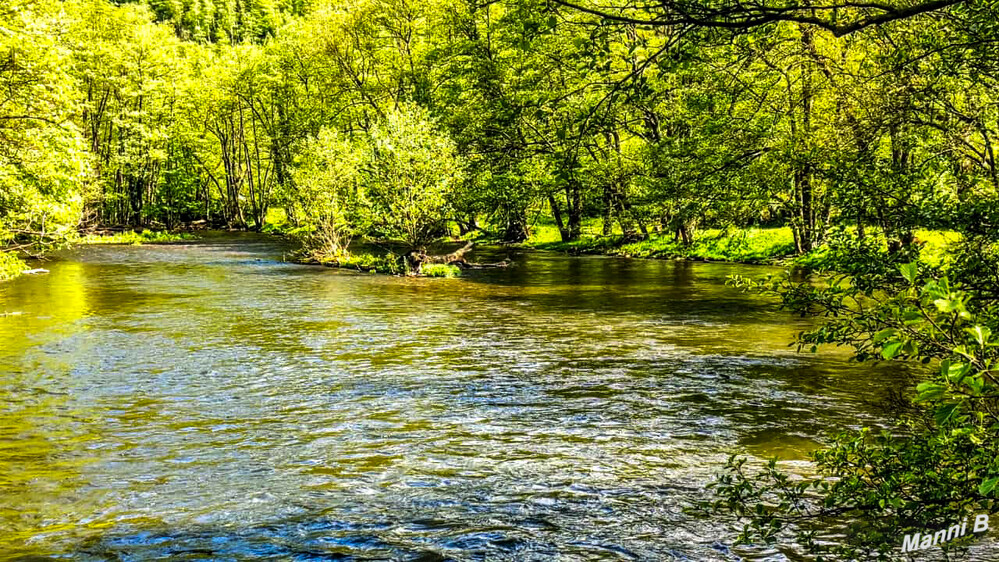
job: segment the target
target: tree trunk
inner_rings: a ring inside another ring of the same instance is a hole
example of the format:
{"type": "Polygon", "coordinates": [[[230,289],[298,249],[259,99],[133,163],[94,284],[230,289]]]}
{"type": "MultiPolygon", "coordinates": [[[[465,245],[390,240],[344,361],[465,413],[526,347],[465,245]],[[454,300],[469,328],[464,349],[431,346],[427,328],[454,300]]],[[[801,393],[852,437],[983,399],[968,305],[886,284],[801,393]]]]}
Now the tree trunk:
{"type": "Polygon", "coordinates": [[[796,172],[795,184],[799,195],[799,213],[797,218],[800,230],[800,244],[799,253],[807,253],[813,249],[814,233],[814,218],[811,179],[807,170],[800,170],[796,172]]]}
{"type": "Polygon", "coordinates": [[[475,215],[471,214],[464,220],[460,219],[456,220],[458,227],[460,236],[464,236],[479,228],[478,227],[475,215]]]}
{"type": "MultiPolygon", "coordinates": [[[[796,249],[798,253],[807,253],[813,249],[815,234],[815,215],[813,197],[812,174],[810,161],[812,97],[813,99],[811,69],[809,65],[803,64],[801,71],[801,131],[792,130],[792,134],[798,137],[795,143],[799,151],[805,155],[805,160],[795,163],[793,177],[795,198],[797,206],[792,226],[797,229],[796,240],[796,249]]],[[[812,51],[813,32],[811,28],[800,25],[801,43],[804,51],[808,53],[812,51]]],[[[792,124],[794,119],[792,114],[792,124]]]]}
{"type": "Polygon", "coordinates": [[[603,204],[602,231],[602,236],[609,236],[612,231],[612,227],[613,199],[612,184],[608,183],[604,188],[602,206],[603,204]]]}
{"type": "Polygon", "coordinates": [[[570,236],[569,231],[565,226],[559,205],[554,196],[550,194],[548,197],[549,203],[558,229],[560,233],[561,239],[564,243],[570,241],[570,236]]]}
{"type": "Polygon", "coordinates": [[[508,243],[516,243],[525,241],[528,237],[527,228],[527,220],[522,211],[513,211],[508,213],[503,237],[502,241],[508,243]]]}
{"type": "Polygon", "coordinates": [[[683,245],[687,246],[691,245],[692,241],[689,230],[685,221],[680,221],[679,223],[677,232],[678,236],[681,240],[683,245]]]}
{"type": "Polygon", "coordinates": [[[579,239],[581,234],[582,206],[581,187],[578,181],[574,179],[566,185],[566,193],[568,205],[568,240],[565,241],[571,241],[579,239]]]}

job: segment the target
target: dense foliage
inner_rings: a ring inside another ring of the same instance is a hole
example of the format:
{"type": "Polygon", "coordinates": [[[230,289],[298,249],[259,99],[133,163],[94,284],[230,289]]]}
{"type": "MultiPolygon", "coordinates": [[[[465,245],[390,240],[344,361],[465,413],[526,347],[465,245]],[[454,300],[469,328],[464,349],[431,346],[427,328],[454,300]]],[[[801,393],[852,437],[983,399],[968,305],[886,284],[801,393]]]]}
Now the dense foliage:
{"type": "MultiPolygon", "coordinates": [[[[959,229],[970,217],[987,216],[999,182],[993,147],[997,133],[995,7],[986,3],[953,2],[846,34],[798,17],[759,20],[736,9],[716,11],[700,26],[636,7],[598,15],[584,5],[536,0],[413,3],[406,0],[199,2],[76,0],[17,0],[0,10],[3,98],[0,114],[0,237],[5,241],[57,241],[81,224],[169,227],[197,220],[237,228],[265,228],[270,208],[283,207],[294,228],[327,232],[334,222],[344,241],[355,235],[402,238],[419,247],[433,234],[484,229],[499,239],[522,242],[538,224],[554,224],[564,242],[580,239],[586,219],[599,220],[601,234],[640,239],[664,233],[690,245],[704,227],[791,226],[796,252],[825,245],[830,227],[849,225],[862,237],[874,233],[893,249],[913,245],[916,227],[959,229]],[[395,207],[405,190],[391,174],[402,174],[400,155],[376,147],[394,133],[401,150],[412,151],[414,168],[429,165],[448,179],[420,179],[408,212],[395,207]],[[350,150],[359,167],[351,178],[332,172],[334,151],[350,150]],[[400,115],[420,123],[399,131],[400,115]],[[363,196],[345,189],[348,183],[364,189],[363,196]],[[375,214],[349,211],[358,203],[375,214]]],[[[878,15],[860,7],[840,24],[878,15]]]]}
{"type": "MultiPolygon", "coordinates": [[[[686,254],[757,259],[762,243],[847,275],[822,287],[775,280],[754,287],[780,296],[789,308],[831,319],[801,343],[856,345],[858,358],[925,360],[934,374],[899,413],[899,427],[890,434],[845,436],[815,457],[821,473],[839,478],[790,486],[776,467],[756,482],[736,460],[722,482],[722,507],[751,515],[746,540],[787,537],[819,549],[797,515],[816,507],[815,517],[853,517],[861,526],[843,556],[885,551],[894,530],[942,523],[972,507],[991,510],[998,476],[993,333],[999,333],[996,308],[999,99],[999,6],[979,0],[871,3],[690,2],[622,3],[613,9],[584,0],[417,1],[407,0],[136,0],[7,0],[0,8],[0,245],[38,251],[60,243],[88,225],[170,228],[199,220],[217,227],[265,229],[274,209],[283,209],[288,231],[301,234],[318,261],[393,272],[404,267],[398,256],[357,258],[345,250],[356,237],[393,240],[417,251],[453,232],[519,243],[546,226],[565,244],[580,243],[587,227],[640,255],[686,254]],[[946,231],[952,247],[930,259],[918,229],[946,231]]],[[[432,267],[436,275],[451,275],[452,267],[432,267]]]]}
{"type": "MultiPolygon", "coordinates": [[[[982,290],[983,284],[994,287],[994,270],[981,270],[980,264],[994,246],[956,252],[960,260],[945,267],[928,268],[852,247],[837,258],[842,269],[855,269],[855,274],[842,274],[821,285],[794,283],[786,275],[759,281],[737,278],[734,284],[777,296],[787,309],[827,318],[817,329],[800,334],[800,347],[826,344],[851,345],[858,360],[916,360],[929,365],[929,375],[917,381],[912,395],[896,394],[894,427],[838,435],[828,447],[813,454],[819,477],[795,480],[772,463],[762,472],[748,472],[745,459],[732,459],[717,485],[719,498],[714,507],[746,518],[741,539],[748,542],[793,542],[832,559],[888,559],[901,548],[903,535],[947,528],[967,517],[996,511],[995,493],[999,479],[999,380],[996,375],[998,345],[992,334],[999,328],[999,310],[995,306],[994,289],[982,290]],[[845,531],[846,540],[831,538],[845,531]]],[[[966,546],[966,540],[941,545],[946,551],[966,546]]]]}

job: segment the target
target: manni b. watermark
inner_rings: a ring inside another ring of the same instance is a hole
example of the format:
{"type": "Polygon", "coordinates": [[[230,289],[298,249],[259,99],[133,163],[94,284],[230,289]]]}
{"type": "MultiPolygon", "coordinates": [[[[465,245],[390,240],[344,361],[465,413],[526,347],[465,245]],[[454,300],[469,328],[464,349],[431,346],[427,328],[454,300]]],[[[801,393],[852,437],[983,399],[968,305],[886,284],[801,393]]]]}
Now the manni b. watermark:
{"type": "MultiPolygon", "coordinates": [[[[910,552],[927,549],[968,535],[968,518],[947,528],[936,531],[928,531],[924,534],[919,532],[904,536],[901,548],[902,552],[910,552]]],[[[975,517],[971,531],[973,533],[982,533],[989,530],[989,514],[980,514],[975,517]]]]}

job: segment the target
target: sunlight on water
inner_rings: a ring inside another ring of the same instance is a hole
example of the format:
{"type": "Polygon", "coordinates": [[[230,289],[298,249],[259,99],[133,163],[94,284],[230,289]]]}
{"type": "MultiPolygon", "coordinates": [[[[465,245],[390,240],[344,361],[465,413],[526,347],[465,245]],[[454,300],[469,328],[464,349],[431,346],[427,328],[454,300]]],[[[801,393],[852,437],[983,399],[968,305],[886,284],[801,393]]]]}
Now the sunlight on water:
{"type": "MultiPolygon", "coordinates": [[[[898,371],[861,369],[842,354],[798,355],[786,345],[806,324],[777,311],[773,304],[724,287],[727,274],[763,274],[763,269],[744,266],[591,258],[486,250],[480,259],[514,257],[513,269],[472,272],[461,279],[407,279],[283,264],[283,247],[264,237],[241,236],[182,245],[84,248],[48,264],[51,275],[16,280],[0,287],[0,312],[19,313],[0,317],[0,526],[0,552],[84,559],[329,559],[354,558],[534,560],[568,559],[731,560],[732,529],[684,512],[707,495],[704,486],[732,451],[801,461],[831,431],[878,420],[875,403],[898,371]]],[[[758,559],[777,554],[742,552],[758,559]]]]}

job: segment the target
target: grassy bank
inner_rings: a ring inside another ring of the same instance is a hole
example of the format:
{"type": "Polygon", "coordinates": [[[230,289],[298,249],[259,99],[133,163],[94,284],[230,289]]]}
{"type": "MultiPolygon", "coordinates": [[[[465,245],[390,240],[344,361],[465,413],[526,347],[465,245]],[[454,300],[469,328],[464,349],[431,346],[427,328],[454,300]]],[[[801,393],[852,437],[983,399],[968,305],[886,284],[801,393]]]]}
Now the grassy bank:
{"type": "MultiPolygon", "coordinates": [[[[296,263],[316,265],[361,271],[397,275],[407,273],[402,256],[395,254],[376,255],[368,253],[353,254],[347,253],[334,256],[313,251],[314,252],[305,252],[295,258],[296,263]]],[[[424,264],[421,270],[421,276],[429,277],[451,278],[460,276],[461,271],[457,266],[449,264],[424,264]]]]}
{"type": "Polygon", "coordinates": [[[109,234],[89,234],[79,238],[76,243],[82,245],[119,244],[139,245],[147,243],[168,243],[196,239],[196,235],[185,233],[173,233],[162,231],[156,231],[144,230],[141,232],[127,231],[119,233],[109,234]]]}
{"type": "MultiPolygon", "coordinates": [[[[541,226],[524,245],[539,249],[563,252],[575,255],[594,254],[656,259],[685,259],[707,261],[721,261],[756,264],[791,264],[823,269],[829,255],[829,248],[824,246],[804,255],[796,255],[793,234],[790,227],[709,229],[698,231],[690,244],[684,244],[671,234],[655,234],[645,240],[631,242],[620,235],[600,236],[585,233],[578,241],[561,242],[557,229],[549,228],[541,226]]],[[[922,246],[921,259],[931,265],[941,265],[946,259],[948,247],[961,239],[953,232],[918,230],[915,237],[922,246]]],[[[879,240],[887,253],[887,243],[875,232],[868,235],[879,240]]]]}
{"type": "Polygon", "coordinates": [[[319,265],[330,267],[388,274],[399,274],[404,273],[405,269],[400,256],[392,254],[378,256],[371,254],[357,254],[345,253],[333,255],[316,251],[304,251],[294,258],[294,262],[309,265],[319,265]]]}
{"type": "Polygon", "coordinates": [[[619,235],[582,238],[571,242],[539,242],[530,239],[526,245],[541,249],[559,251],[574,254],[600,254],[642,258],[714,260],[753,263],[768,263],[792,255],[794,251],[793,236],[789,228],[768,229],[750,228],[725,230],[711,229],[700,231],[695,235],[691,244],[685,245],[670,235],[654,235],[643,241],[628,241],[619,235]]]}

